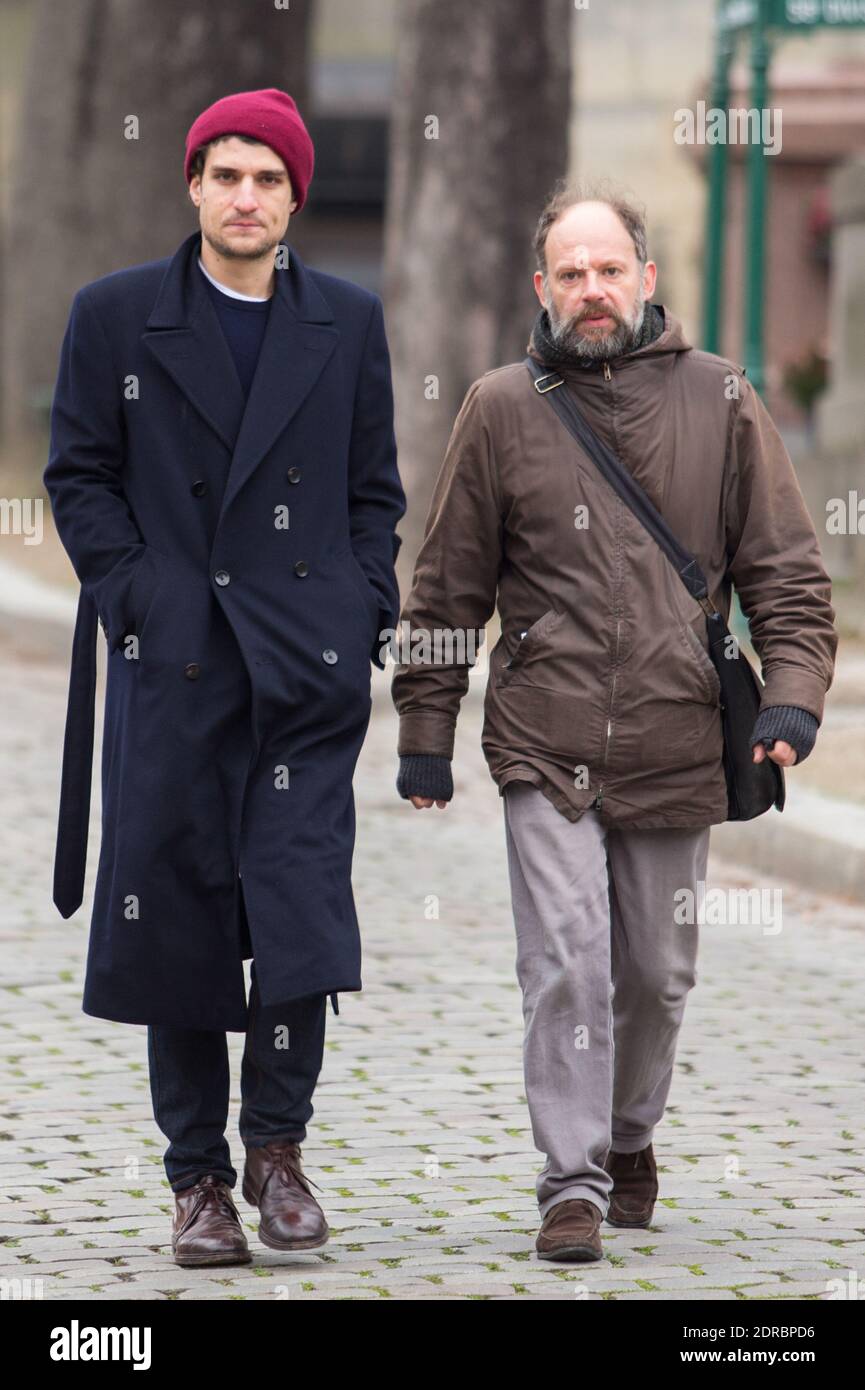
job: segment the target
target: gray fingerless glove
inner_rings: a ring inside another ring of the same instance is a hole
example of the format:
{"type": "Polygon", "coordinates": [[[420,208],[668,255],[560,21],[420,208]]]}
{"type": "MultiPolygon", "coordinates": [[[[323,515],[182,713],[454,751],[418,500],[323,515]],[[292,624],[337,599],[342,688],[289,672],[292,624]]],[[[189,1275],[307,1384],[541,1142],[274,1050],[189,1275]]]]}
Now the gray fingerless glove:
{"type": "Polygon", "coordinates": [[[404,799],[416,796],[448,801],[453,797],[453,786],[451,760],[443,756],[426,754],[413,754],[400,757],[400,765],[396,783],[398,793],[404,799]]]}
{"type": "Polygon", "coordinates": [[[797,751],[796,766],[805,759],[814,747],[819,726],[815,717],[809,712],[799,707],[775,706],[761,710],[756,721],[750,742],[751,747],[764,740],[783,740],[797,751]]]}

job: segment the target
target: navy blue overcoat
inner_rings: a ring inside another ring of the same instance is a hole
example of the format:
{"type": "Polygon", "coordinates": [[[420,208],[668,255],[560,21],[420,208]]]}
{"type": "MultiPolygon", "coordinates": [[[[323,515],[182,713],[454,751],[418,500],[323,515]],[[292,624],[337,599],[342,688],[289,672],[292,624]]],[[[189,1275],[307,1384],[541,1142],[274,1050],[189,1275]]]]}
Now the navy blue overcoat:
{"type": "Polygon", "coordinates": [[[351,782],[371,712],[371,661],[383,668],[379,631],[398,625],[397,526],[406,506],[396,462],[390,366],[380,298],[346,281],[312,270],[283,242],[261,355],[247,402],[197,261],[201,235],[196,231],[171,257],[107,275],[77,291],[64,338],[52,410],[50,454],[44,477],[58,531],[81,585],[72,656],[53,899],[65,918],[82,902],[92,767],[97,618],[107,639],[107,665],[102,766],[102,830],[83,999],[84,1013],[121,1022],[242,1031],[248,1020],[242,961],[253,954],[262,1001],[267,1006],[306,995],[361,989],[361,942],[351,882],[356,816],[351,782]]]}

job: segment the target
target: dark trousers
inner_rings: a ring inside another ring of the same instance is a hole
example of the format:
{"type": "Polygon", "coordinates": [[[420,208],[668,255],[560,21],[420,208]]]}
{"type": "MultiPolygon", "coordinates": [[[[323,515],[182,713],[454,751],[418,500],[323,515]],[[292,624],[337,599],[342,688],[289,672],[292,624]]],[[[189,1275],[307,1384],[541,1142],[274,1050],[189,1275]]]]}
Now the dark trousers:
{"type": "MultiPolygon", "coordinates": [[[[156,1025],[148,1026],[148,1053],[153,1114],[160,1129],[170,1141],[163,1159],[171,1187],[176,1192],[195,1183],[203,1174],[215,1174],[233,1188],[238,1180],[225,1134],[228,1117],[230,1077],[227,1038],[223,1032],[156,1025]]],[[[316,995],[265,1008],[260,1004],[253,960],[249,1001],[249,1018],[241,1071],[240,1137],[245,1147],[260,1147],[273,1140],[303,1142],[313,1110],[312,1097],[322,1065],[325,1035],[327,994],[316,995]]]]}

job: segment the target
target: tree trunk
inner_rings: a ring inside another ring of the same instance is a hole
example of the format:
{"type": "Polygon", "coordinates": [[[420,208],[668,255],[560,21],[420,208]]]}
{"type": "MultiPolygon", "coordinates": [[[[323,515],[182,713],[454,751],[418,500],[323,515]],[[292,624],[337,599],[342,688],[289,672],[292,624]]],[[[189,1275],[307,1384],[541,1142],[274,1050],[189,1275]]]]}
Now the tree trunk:
{"type": "Polygon", "coordinates": [[[250,9],[236,0],[146,0],[39,0],[19,118],[6,249],[2,365],[4,433],[8,439],[43,423],[55,380],[59,347],[71,300],[80,286],[112,270],[170,255],[197,224],[197,214],[188,197],[182,172],[186,131],[200,111],[222,95],[273,85],[291,92],[303,112],[306,103],[308,40],[313,0],[293,0],[286,10],[267,4],[250,9]]]}
{"type": "Polygon", "coordinates": [[[408,590],[432,491],[455,416],[470,383],[489,369],[523,357],[538,304],[530,281],[534,266],[531,240],[543,201],[558,177],[567,173],[571,69],[571,6],[563,0],[408,0],[400,6],[385,252],[384,290],[395,387],[400,468],[409,500],[398,567],[403,594],[408,590]]]}

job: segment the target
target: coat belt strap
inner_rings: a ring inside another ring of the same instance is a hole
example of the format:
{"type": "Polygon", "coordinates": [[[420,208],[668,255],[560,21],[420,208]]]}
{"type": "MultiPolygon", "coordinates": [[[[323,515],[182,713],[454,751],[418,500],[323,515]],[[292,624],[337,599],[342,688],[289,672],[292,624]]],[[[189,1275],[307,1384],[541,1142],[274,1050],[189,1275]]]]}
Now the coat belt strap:
{"type": "Polygon", "coordinates": [[[64,919],[70,916],[82,905],[89,825],[94,736],[96,673],[97,611],[92,597],[81,587],[74,635],[62,765],[60,802],[54,871],[53,900],[64,919]]]}

